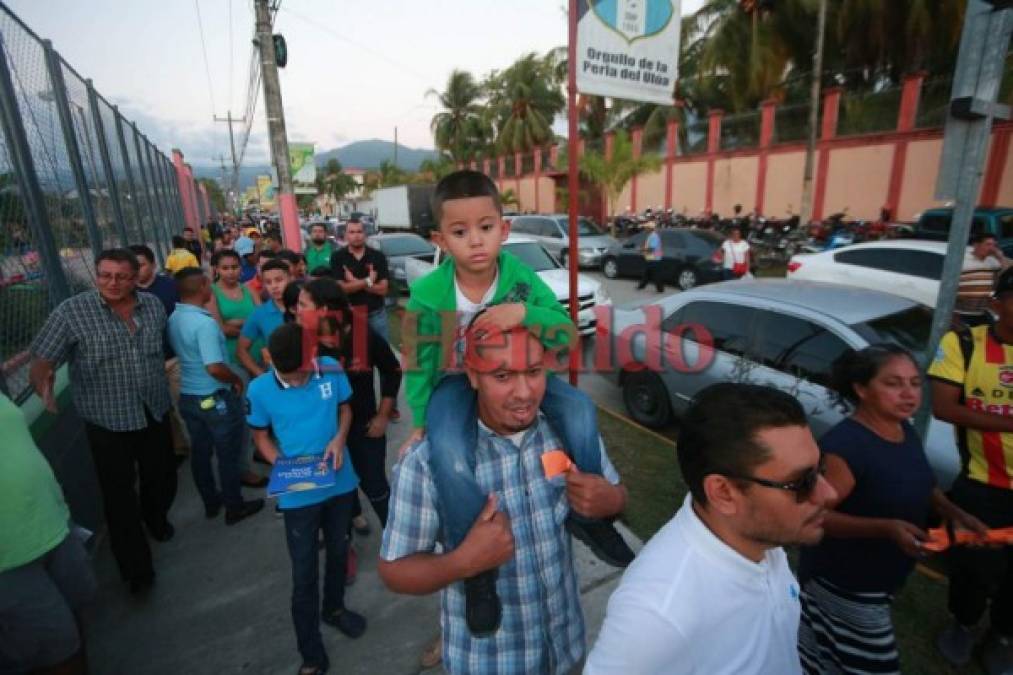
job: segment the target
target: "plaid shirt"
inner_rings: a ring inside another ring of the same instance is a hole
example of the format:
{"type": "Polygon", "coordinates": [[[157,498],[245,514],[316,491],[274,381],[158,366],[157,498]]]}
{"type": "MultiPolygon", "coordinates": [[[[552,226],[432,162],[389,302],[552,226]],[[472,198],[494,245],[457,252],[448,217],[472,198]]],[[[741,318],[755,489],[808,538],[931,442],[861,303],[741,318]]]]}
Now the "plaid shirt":
{"type": "Polygon", "coordinates": [[[171,406],[165,370],[164,337],[166,318],[162,303],[155,295],[137,292],[133,315],[136,331],[131,335],[126,325],[108,306],[97,290],[77,294],[61,303],[52,313],[32,343],[31,350],[33,356],[57,363],[69,361],[72,397],[78,414],[86,421],[112,431],[130,431],[147,427],[145,408],[157,419],[161,419],[171,406]]]}
{"type": "MultiPolygon", "coordinates": [[[[484,493],[496,492],[498,508],[508,514],[515,542],[514,558],[500,567],[496,587],[503,606],[501,627],[492,637],[473,639],[465,621],[465,595],[463,582],[454,583],[442,592],[443,659],[449,673],[513,674],[518,673],[566,673],[576,666],[585,653],[585,632],[569,536],[563,526],[569,509],[562,477],[549,481],[544,476],[540,455],[562,446],[548,423],[540,415],[537,423],[524,434],[520,447],[480,426],[476,460],[476,478],[484,493]]],[[[442,539],[439,514],[441,509],[429,469],[429,443],[423,440],[395,467],[389,521],[384,531],[380,556],[389,562],[418,553],[431,553],[442,539]]],[[[602,446],[603,475],[615,485],[620,481],[602,446]]]]}

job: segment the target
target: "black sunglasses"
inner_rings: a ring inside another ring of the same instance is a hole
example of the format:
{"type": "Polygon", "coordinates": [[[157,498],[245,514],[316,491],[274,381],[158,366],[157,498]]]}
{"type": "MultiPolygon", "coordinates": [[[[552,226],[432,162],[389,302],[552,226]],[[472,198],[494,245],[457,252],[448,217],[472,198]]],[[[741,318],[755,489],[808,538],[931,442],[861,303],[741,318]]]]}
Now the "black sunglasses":
{"type": "Polygon", "coordinates": [[[731,478],[751,482],[765,487],[794,492],[797,504],[807,501],[812,494],[820,476],[826,475],[826,462],[825,457],[822,453],[816,466],[810,468],[799,478],[793,481],[781,482],[750,476],[730,474],[721,474],[731,478]]]}

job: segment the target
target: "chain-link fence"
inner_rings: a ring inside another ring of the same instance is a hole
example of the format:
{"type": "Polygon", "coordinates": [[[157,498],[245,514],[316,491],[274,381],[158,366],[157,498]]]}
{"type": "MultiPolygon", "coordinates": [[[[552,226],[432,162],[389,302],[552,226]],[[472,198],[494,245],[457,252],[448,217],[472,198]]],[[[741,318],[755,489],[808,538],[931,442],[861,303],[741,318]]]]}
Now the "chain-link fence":
{"type": "Polygon", "coordinates": [[[758,110],[735,115],[725,116],[721,122],[720,150],[730,150],[758,147],[759,143],[761,122],[761,114],[758,110]]]}
{"type": "Polygon", "coordinates": [[[141,243],[151,246],[161,263],[168,250],[171,233],[182,231],[183,221],[175,175],[170,160],[112,106],[54,50],[49,42],[41,39],[0,3],[0,224],[0,386],[19,402],[28,394],[26,349],[53,306],[76,293],[94,286],[94,256],[103,249],[141,243]]]}
{"type": "Polygon", "coordinates": [[[897,129],[897,124],[902,90],[901,86],[868,93],[846,93],[841,100],[838,122],[838,136],[846,136],[891,131],[897,129]]]}

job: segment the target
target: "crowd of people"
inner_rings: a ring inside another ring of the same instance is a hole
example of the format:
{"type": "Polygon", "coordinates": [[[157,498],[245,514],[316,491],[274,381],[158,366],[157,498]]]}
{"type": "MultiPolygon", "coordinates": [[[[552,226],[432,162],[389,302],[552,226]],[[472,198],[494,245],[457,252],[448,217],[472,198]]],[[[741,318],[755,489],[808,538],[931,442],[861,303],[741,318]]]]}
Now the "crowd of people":
{"type": "MultiPolygon", "coordinates": [[[[331,668],[320,623],[354,640],[367,632],[367,617],[345,604],[345,585],[356,570],[352,533],[366,529],[360,489],[384,529],[377,572],[390,591],[418,596],[442,591],[440,651],[450,673],[898,673],[902,667],[891,618],[892,599],[926,553],[927,529],[940,522],[952,533],[1013,526],[1013,428],[1008,371],[1013,365],[1013,272],[981,241],[970,253],[980,262],[968,284],[980,293],[985,268],[999,274],[985,302],[995,321],[959,323],[945,336],[926,375],[906,349],[885,343],[846,353],[833,364],[832,386],[847,417],[817,440],[797,399],[769,386],[728,382],[700,392],[681,421],[677,463],[689,491],[674,517],[635,555],[614,524],[630,496],[606,450],[592,399],[550,371],[575,334],[567,314],[535,272],[500,248],[508,233],[495,183],[477,171],[461,170],[441,179],[433,196],[434,242],[449,254],[437,269],[414,284],[405,313],[401,359],[389,343],[386,310],[388,267],[383,254],[367,246],[361,222],[348,222],[345,247],[334,247],[322,226],[312,226],[305,254],[290,251],[274,233],[226,226],[174,239],[163,277],[147,247],[105,250],[96,258],[96,290],[78,294],[57,307],[32,344],[31,383],[49,409],[56,411],[55,369],[67,362],[74,405],[84,423],[101,490],[111,550],[129,591],[142,596],[156,581],[150,543],[170,540],[178,464],[186,455],[206,516],[233,527],[263,510],[264,500],[243,493],[267,482],[253,464],[318,454],[336,471],[328,488],[282,494],[275,510],[284,520],[292,577],[291,613],[302,675],[319,675],[331,668]],[[939,486],[909,419],[920,406],[923,377],[931,378],[934,414],[957,428],[962,471],[952,487],[939,486]],[[602,629],[589,651],[571,535],[607,564],[627,569],[610,600],[602,629]],[[412,429],[389,481],[385,468],[388,429],[403,379],[412,429]],[[801,547],[797,576],[788,564],[787,546],[801,547]],[[560,470],[546,459],[564,456],[560,470]]],[[[0,397],[0,417],[12,443],[10,469],[0,474],[0,525],[16,546],[0,548],[0,672],[85,673],[79,609],[95,594],[95,584],[57,483],[14,404],[0,397]]],[[[1013,670],[1013,561],[1007,548],[953,546],[949,556],[951,625],[937,638],[941,656],[955,666],[967,665],[980,638],[987,673],[1013,670]],[[983,636],[977,627],[986,611],[991,617],[983,636]]],[[[724,264],[735,277],[749,259],[733,238],[724,264]]],[[[644,252],[653,260],[661,243],[648,236],[644,252]]]]}

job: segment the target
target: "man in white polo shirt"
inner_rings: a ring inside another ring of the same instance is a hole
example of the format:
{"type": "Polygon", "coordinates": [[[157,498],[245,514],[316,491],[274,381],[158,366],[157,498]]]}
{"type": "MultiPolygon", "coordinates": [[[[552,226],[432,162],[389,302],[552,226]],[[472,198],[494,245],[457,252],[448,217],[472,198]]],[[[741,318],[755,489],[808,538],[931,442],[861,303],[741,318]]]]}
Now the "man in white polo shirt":
{"type": "Polygon", "coordinates": [[[673,519],[652,538],[630,566],[608,604],[604,625],[586,664],[585,675],[705,673],[709,675],[791,674],[802,673],[796,645],[800,612],[799,589],[781,545],[817,543],[822,537],[825,506],[836,494],[824,478],[820,452],[809,429],[803,409],[793,397],[770,387],[722,382],[699,393],[683,421],[678,450],[680,469],[691,492],[673,519]]]}

